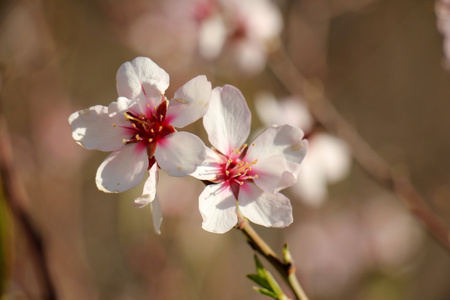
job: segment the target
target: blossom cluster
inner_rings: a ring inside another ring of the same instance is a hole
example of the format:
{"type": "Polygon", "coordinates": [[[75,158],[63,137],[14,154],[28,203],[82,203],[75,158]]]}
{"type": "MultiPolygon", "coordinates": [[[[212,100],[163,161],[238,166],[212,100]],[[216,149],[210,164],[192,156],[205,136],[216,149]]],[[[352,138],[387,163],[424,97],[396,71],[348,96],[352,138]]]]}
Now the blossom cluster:
{"type": "Polygon", "coordinates": [[[241,1],[231,0],[227,1],[213,0],[192,0],[192,16],[198,27],[198,47],[200,55],[206,59],[212,60],[222,56],[228,57],[228,61],[241,70],[249,74],[259,73],[264,68],[269,52],[275,47],[277,39],[281,32],[283,25],[282,15],[277,6],[270,1],[264,0],[253,0],[241,1]]]}
{"type": "Polygon", "coordinates": [[[308,144],[301,129],[291,125],[271,125],[250,144],[245,144],[250,132],[251,114],[243,95],[237,88],[229,85],[212,89],[212,85],[204,75],[195,77],[178,89],[170,100],[164,94],[169,85],[169,75],[149,58],[139,57],[120,66],[117,75],[118,100],[107,106],[98,105],[73,113],[69,118],[74,140],[84,148],[111,152],[97,170],[96,179],[97,187],[104,192],[117,193],[136,187],[148,173],[141,196],[134,200],[138,206],[151,205],[155,229],[158,233],[163,216],[156,194],[159,169],[177,177],[189,175],[204,181],[207,185],[199,197],[199,207],[203,220],[202,226],[207,232],[226,233],[238,223],[238,213],[257,224],[269,227],[286,227],[293,221],[291,204],[288,198],[278,191],[296,184],[301,162],[306,154],[308,144]],[[206,147],[202,140],[194,134],[178,130],[202,118],[212,148],[206,147]]]}

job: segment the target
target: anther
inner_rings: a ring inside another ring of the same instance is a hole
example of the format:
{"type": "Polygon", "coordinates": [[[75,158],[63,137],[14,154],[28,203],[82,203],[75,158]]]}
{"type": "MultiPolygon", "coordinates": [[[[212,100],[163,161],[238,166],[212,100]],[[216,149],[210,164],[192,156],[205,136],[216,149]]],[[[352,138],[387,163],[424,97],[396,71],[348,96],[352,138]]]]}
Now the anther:
{"type": "Polygon", "coordinates": [[[150,143],[154,140],[152,138],[149,138],[148,142],[150,143]]]}
{"type": "Polygon", "coordinates": [[[113,124],[113,127],[116,127],[116,124],[113,124]]]}

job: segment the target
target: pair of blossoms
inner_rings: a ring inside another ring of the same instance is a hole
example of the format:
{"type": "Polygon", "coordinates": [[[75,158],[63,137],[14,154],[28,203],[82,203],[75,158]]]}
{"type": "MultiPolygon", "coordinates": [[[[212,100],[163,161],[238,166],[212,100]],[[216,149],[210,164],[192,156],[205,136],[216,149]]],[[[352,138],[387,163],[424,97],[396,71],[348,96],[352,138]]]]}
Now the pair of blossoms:
{"type": "Polygon", "coordinates": [[[172,176],[183,176],[190,175],[206,182],[206,187],[199,197],[199,207],[203,220],[202,227],[207,231],[219,233],[227,232],[237,224],[239,212],[254,223],[268,227],[286,227],[293,221],[290,200],[278,192],[295,183],[301,162],[306,154],[307,144],[300,129],[289,125],[269,127],[248,146],[244,144],[250,132],[251,114],[243,96],[237,88],[228,85],[212,89],[211,84],[203,75],[194,78],[177,90],[170,102],[164,94],[169,85],[169,75],[149,58],[139,57],[123,64],[117,74],[118,99],[107,107],[98,105],[73,113],[69,118],[74,140],[84,148],[112,152],[97,169],[96,180],[97,187],[104,192],[122,192],[137,186],[148,171],[148,178],[145,182],[142,196],[136,199],[135,203],[140,206],[151,205],[155,229],[158,234],[162,218],[161,208],[156,197],[156,187],[158,179],[158,167],[172,176]],[[199,137],[190,133],[176,131],[175,127],[181,128],[201,118],[213,148],[207,148],[199,137]]]}

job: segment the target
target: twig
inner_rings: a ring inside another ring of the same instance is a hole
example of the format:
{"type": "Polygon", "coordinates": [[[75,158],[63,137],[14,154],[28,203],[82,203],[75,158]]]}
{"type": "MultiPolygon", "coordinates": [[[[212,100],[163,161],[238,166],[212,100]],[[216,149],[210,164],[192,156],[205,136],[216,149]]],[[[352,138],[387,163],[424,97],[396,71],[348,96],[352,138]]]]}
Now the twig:
{"type": "Polygon", "coordinates": [[[26,196],[18,179],[13,166],[12,150],[9,135],[8,135],[6,122],[2,116],[0,116],[0,170],[1,182],[6,203],[9,205],[12,214],[22,228],[31,251],[37,272],[43,288],[46,299],[53,300],[57,299],[54,287],[49,273],[47,261],[45,253],[45,246],[42,237],[34,225],[29,214],[22,206],[25,202],[26,196]]]}
{"type": "Polygon", "coordinates": [[[445,247],[450,251],[450,232],[447,226],[429,207],[426,202],[420,195],[405,174],[395,172],[391,166],[373,150],[373,149],[339,113],[329,101],[325,97],[322,89],[306,78],[302,75],[282,48],[277,53],[272,56],[269,63],[270,68],[279,80],[292,95],[296,95],[304,99],[307,103],[315,119],[328,131],[336,135],[347,143],[351,150],[356,162],[370,175],[379,183],[399,196],[408,207],[412,214],[418,218],[429,232],[445,247]]]}
{"type": "Polygon", "coordinates": [[[241,230],[246,237],[248,241],[252,248],[267,259],[282,277],[288,285],[294,294],[297,300],[309,300],[302,288],[295,274],[295,268],[292,262],[286,262],[280,259],[276,254],[270,247],[256,232],[251,226],[249,222],[238,212],[238,222],[237,229],[241,230]]]}

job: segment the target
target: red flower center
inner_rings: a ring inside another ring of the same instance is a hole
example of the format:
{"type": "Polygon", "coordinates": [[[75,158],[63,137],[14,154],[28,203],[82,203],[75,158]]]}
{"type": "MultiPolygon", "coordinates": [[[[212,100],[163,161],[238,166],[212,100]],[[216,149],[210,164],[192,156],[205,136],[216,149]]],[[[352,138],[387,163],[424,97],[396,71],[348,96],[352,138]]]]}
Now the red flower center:
{"type": "Polygon", "coordinates": [[[234,194],[237,200],[240,187],[248,180],[252,180],[259,177],[252,169],[252,165],[256,164],[257,160],[250,162],[245,161],[245,154],[247,149],[247,144],[244,144],[241,148],[237,149],[233,149],[226,162],[221,165],[221,172],[217,178],[214,182],[226,182],[230,187],[234,194]]]}
{"type": "Polygon", "coordinates": [[[169,100],[163,99],[158,107],[154,107],[153,111],[149,106],[145,113],[139,113],[128,111],[124,113],[126,119],[130,122],[130,126],[124,127],[130,132],[131,138],[122,140],[125,143],[139,143],[147,148],[148,157],[152,159],[158,142],[167,135],[176,131],[166,120],[166,116],[169,100]]]}

